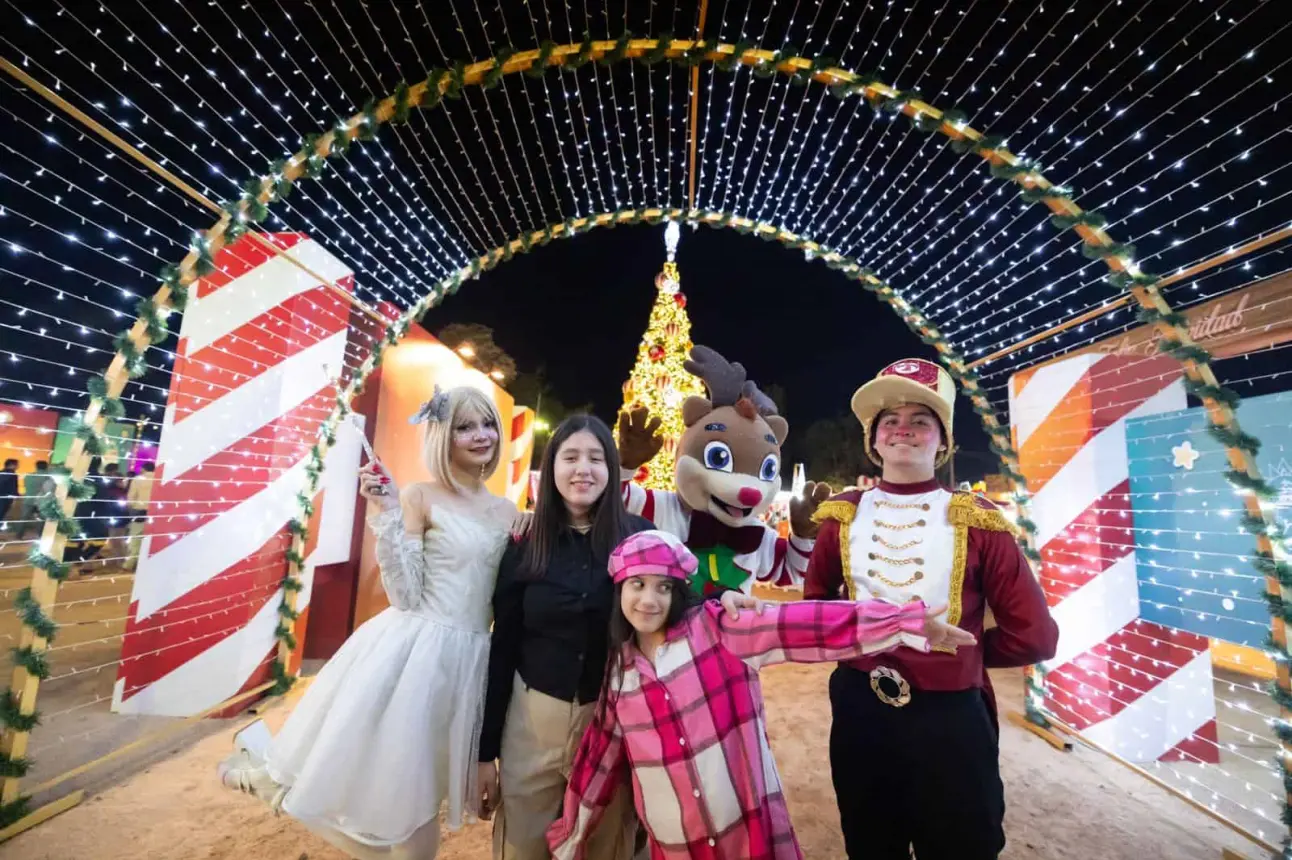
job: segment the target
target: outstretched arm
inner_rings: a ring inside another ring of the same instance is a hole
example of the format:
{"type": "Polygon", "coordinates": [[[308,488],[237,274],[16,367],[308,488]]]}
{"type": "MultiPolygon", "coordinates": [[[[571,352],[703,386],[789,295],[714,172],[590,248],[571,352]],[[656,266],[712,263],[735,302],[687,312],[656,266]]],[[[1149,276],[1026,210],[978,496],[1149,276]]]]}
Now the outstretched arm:
{"type": "Polygon", "coordinates": [[[756,669],[780,662],[824,662],[850,659],[904,645],[924,652],[930,648],[926,635],[926,607],[920,600],[901,606],[886,601],[870,600],[861,602],[803,601],[768,605],[761,615],[743,611],[735,621],[706,604],[703,609],[724,648],[756,669]]]}
{"type": "Polygon", "coordinates": [[[628,764],[620,727],[612,709],[602,710],[598,704],[598,713],[585,731],[574,759],[562,804],[561,816],[547,829],[547,841],[554,860],[580,860],[584,857],[588,835],[593,832],[616,792],[627,789],[626,771],[628,764]]]}

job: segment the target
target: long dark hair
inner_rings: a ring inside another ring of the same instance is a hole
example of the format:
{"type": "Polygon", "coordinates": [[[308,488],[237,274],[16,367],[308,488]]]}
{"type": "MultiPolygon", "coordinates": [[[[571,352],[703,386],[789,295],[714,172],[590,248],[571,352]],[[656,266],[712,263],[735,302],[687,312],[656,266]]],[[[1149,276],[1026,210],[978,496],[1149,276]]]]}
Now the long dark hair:
{"type": "MultiPolygon", "coordinates": [[[[623,669],[623,654],[626,644],[633,640],[636,632],[622,611],[622,590],[631,577],[615,585],[611,609],[607,641],[608,649],[606,667],[594,717],[599,723],[603,720],[608,709],[618,695],[619,679],[623,669]]],[[[704,602],[704,598],[693,590],[687,582],[674,578],[669,608],[666,614],[663,629],[667,631],[680,623],[690,611],[704,602]]]]}
{"type": "Polygon", "coordinates": [[[577,415],[566,418],[553,432],[544,453],[532,525],[528,533],[520,567],[522,576],[533,579],[542,577],[550,562],[553,551],[562,529],[569,525],[569,515],[563,498],[556,487],[554,474],[556,458],[563,444],[576,433],[589,432],[602,444],[607,472],[606,487],[590,512],[591,528],[589,533],[594,559],[608,559],[611,552],[630,532],[630,524],[623,504],[618,453],[609,427],[597,417],[590,415],[577,415]]]}

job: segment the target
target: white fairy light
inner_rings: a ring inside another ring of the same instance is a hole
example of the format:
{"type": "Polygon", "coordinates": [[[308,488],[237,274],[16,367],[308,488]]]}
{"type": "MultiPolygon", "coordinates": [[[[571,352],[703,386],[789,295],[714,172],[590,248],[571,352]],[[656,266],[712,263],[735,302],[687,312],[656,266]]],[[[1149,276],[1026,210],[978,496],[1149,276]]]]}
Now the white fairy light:
{"type": "MultiPolygon", "coordinates": [[[[992,177],[976,155],[955,159],[942,135],[915,132],[904,117],[876,116],[857,94],[839,101],[822,87],[702,65],[695,94],[688,69],[666,64],[507,76],[491,91],[474,88],[332,159],[322,182],[301,181],[289,199],[273,205],[264,231],[309,233],[351,268],[364,301],[409,306],[470,260],[529,229],[627,206],[686,206],[688,180],[695,180],[697,206],[766,221],[823,244],[808,257],[852,256],[885,279],[969,358],[980,358],[1111,300],[1104,263],[1084,260],[1073,232],[1051,232],[1043,205],[1025,205],[1010,182],[992,177]],[[696,176],[689,177],[689,138],[696,135],[696,176]],[[695,130],[688,109],[692,95],[701,101],[695,130]]],[[[844,4],[823,22],[818,6],[769,2],[713,10],[704,35],[772,50],[795,41],[802,56],[839,55],[838,67],[878,73],[892,87],[923,90],[939,110],[963,102],[971,119],[955,126],[1012,133],[1014,152],[1032,154],[1049,180],[1078,185],[1080,204],[1107,213],[1109,236],[1140,245],[1133,259],[1147,270],[1172,273],[1286,227],[1288,157],[1277,118],[1286,107],[1286,56],[1263,48],[1286,32],[1260,17],[1218,17],[1209,3],[1183,8],[1170,27],[1115,6],[1100,19],[1032,3],[1026,15],[990,16],[952,3],[844,4]],[[1182,87],[1204,65],[1209,75],[1182,87]]],[[[585,30],[611,40],[625,30],[690,38],[695,22],[660,4],[534,3],[512,10],[490,2],[448,7],[311,2],[308,9],[279,1],[240,8],[149,3],[143,16],[65,4],[26,14],[22,48],[5,41],[27,70],[211,199],[237,198],[242,182],[295,151],[300,134],[325,130],[401,80],[423,80],[431,65],[486,58],[501,44],[580,43],[585,30]],[[64,34],[93,48],[81,56],[66,50],[64,34]]],[[[6,103],[6,203],[0,211],[0,324],[7,326],[0,405],[27,403],[65,415],[86,407],[85,381],[116,352],[112,341],[158,284],[155,270],[184,256],[192,229],[209,225],[211,215],[27,93],[6,103]]],[[[1225,622],[1243,638],[1263,634],[1261,575],[1226,542],[1242,534],[1243,498],[1222,479],[1227,465],[1203,461],[1177,487],[1152,472],[1115,507],[1091,511],[1120,524],[1075,528],[1047,549],[1041,583],[1059,592],[1091,574],[1114,546],[1133,545],[1148,573],[1142,610],[1168,620],[1161,635],[1140,624],[1146,651],[1115,643],[1101,666],[1062,667],[1049,695],[1027,694],[1048,707],[1123,708],[1170,664],[1155,651],[1192,625],[1225,622]],[[1172,524],[1136,522],[1141,513],[1171,510],[1172,524]]],[[[1274,834],[1283,801],[1269,754],[1278,749],[1271,733],[1239,734],[1269,703],[1246,683],[1216,683],[1217,720],[1229,735],[1148,768],[1218,811],[1274,834]]],[[[203,388],[174,410],[210,407],[259,367],[277,361],[351,309],[331,296],[315,301],[306,319],[262,323],[245,333],[256,342],[214,345],[203,357],[203,388]]],[[[1122,308],[981,367],[983,394],[1003,420],[1011,372],[1136,326],[1135,308],[1122,308]]],[[[1171,287],[1177,307],[1229,292],[1244,281],[1288,271],[1286,244],[1277,243],[1171,287]]],[[[130,416],[157,419],[183,369],[171,341],[143,356],[150,373],[129,383],[121,398],[130,416]]],[[[1223,383],[1245,394],[1287,387],[1290,345],[1216,363],[1223,383]]],[[[265,433],[231,461],[276,476],[293,464],[265,433]]],[[[210,465],[180,480],[233,493],[240,466],[210,465]]],[[[346,348],[343,376],[363,366],[373,339],[365,333],[346,348]]],[[[175,511],[175,533],[208,515],[210,504],[175,511]]],[[[665,227],[667,256],[674,259],[680,224],[665,227]]],[[[331,404],[310,404],[301,413],[315,425],[331,404]]],[[[1149,428],[1138,439],[1164,445],[1170,433],[1149,428]]],[[[1281,429],[1257,420],[1246,431],[1264,437],[1281,429]]],[[[1151,739],[1138,736],[1122,754],[1137,755],[1151,739]]]]}

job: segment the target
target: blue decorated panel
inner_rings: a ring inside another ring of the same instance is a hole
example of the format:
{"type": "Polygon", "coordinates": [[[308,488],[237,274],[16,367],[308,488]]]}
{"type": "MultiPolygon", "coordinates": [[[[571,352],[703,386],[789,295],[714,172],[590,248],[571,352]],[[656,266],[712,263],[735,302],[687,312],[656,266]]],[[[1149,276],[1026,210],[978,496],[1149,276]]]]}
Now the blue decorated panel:
{"type": "MultiPolygon", "coordinates": [[[[1243,500],[1223,475],[1230,468],[1224,447],[1210,435],[1205,410],[1196,408],[1127,421],[1126,432],[1142,618],[1205,636],[1260,648],[1268,638],[1269,614],[1264,597],[1264,577],[1250,564],[1256,541],[1242,529],[1243,500]]],[[[1275,504],[1285,522],[1292,513],[1292,391],[1244,400],[1238,412],[1243,429],[1262,440],[1258,461],[1264,478],[1280,492],[1275,504]]]]}

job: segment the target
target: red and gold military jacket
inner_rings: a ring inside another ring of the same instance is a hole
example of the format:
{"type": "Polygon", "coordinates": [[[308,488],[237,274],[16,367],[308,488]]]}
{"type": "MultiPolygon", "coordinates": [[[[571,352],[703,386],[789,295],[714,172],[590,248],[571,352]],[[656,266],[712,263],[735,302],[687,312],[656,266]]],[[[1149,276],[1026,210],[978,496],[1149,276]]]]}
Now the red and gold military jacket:
{"type": "Polygon", "coordinates": [[[1048,659],[1056,653],[1058,630],[1041,588],[1017,542],[1013,526],[989,500],[970,493],[952,493],[931,480],[922,484],[898,485],[882,482],[872,490],[845,492],[821,504],[814,517],[821,525],[805,576],[804,599],[861,599],[882,598],[902,603],[919,599],[930,607],[947,607],[944,620],[977,636],[978,644],[954,653],[936,650],[922,654],[906,649],[847,662],[866,673],[883,665],[897,670],[916,690],[951,691],[982,687],[995,709],[986,668],[1021,667],[1048,659]],[[984,615],[990,606],[996,627],[984,630],[984,615]]]}

